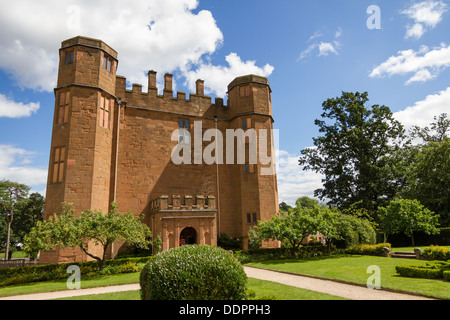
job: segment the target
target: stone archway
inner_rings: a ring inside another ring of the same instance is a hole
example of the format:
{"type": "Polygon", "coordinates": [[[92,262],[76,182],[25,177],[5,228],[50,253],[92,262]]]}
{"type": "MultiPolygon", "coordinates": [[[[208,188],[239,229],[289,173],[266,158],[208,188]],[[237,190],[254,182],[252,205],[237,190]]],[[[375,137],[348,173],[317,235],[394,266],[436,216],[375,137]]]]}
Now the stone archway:
{"type": "Polygon", "coordinates": [[[184,228],[180,235],[180,246],[187,245],[192,245],[197,244],[197,233],[195,229],[190,227],[184,228]]]}

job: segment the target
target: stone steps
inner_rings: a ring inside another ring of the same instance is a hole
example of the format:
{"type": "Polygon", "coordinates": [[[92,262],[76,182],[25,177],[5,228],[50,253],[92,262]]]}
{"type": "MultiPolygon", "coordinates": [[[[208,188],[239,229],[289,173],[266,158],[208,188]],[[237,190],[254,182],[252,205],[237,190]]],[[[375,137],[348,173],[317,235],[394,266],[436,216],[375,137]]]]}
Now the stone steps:
{"type": "Polygon", "coordinates": [[[401,252],[393,252],[388,255],[392,258],[410,259],[417,259],[417,257],[415,253],[413,252],[403,252],[399,251],[401,252]]]}

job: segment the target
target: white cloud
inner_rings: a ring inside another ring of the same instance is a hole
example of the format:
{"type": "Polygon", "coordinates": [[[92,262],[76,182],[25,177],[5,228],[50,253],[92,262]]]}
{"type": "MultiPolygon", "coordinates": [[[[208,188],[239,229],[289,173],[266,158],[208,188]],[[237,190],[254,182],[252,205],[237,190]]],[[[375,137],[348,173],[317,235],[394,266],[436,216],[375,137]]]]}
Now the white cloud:
{"type": "Polygon", "coordinates": [[[267,77],[273,72],[274,67],[268,64],[261,68],[257,66],[255,61],[244,61],[235,53],[231,53],[226,58],[227,66],[217,66],[207,63],[201,63],[196,71],[187,71],[186,76],[187,84],[194,93],[195,87],[195,81],[198,79],[205,79],[205,90],[206,94],[214,93],[220,97],[224,97],[227,91],[227,87],[235,77],[251,74],[267,77]]]}
{"type": "Polygon", "coordinates": [[[429,0],[414,4],[406,10],[401,11],[401,13],[406,15],[410,18],[414,20],[414,24],[409,24],[407,27],[407,32],[404,38],[414,38],[419,39],[426,32],[428,28],[433,28],[437,26],[442,20],[443,15],[447,10],[447,5],[442,1],[437,1],[429,0]]]}
{"type": "Polygon", "coordinates": [[[314,198],[314,191],[323,187],[322,182],[323,177],[322,176],[311,171],[303,171],[303,168],[299,164],[300,155],[294,155],[280,149],[277,159],[277,176],[278,184],[279,202],[285,202],[290,205],[294,206],[297,199],[303,196],[314,198]]]}
{"type": "Polygon", "coordinates": [[[422,24],[418,23],[408,27],[407,29],[406,38],[410,38],[413,37],[419,39],[425,32],[425,30],[422,24]]]}
{"type": "Polygon", "coordinates": [[[32,152],[9,145],[0,145],[0,180],[5,179],[17,182],[31,186],[39,186],[46,185],[48,170],[41,168],[31,166],[32,162],[32,158],[37,155],[33,152],[32,152]]]}
{"type": "Polygon", "coordinates": [[[151,69],[156,70],[160,78],[167,72],[181,71],[182,75],[201,64],[205,57],[217,51],[224,41],[223,35],[210,11],[204,10],[194,11],[198,6],[198,0],[153,0],[139,1],[99,0],[95,1],[77,0],[72,2],[44,0],[38,1],[16,1],[0,0],[0,4],[3,9],[0,13],[0,68],[8,72],[19,86],[42,91],[52,91],[56,84],[58,60],[58,51],[61,41],[79,35],[101,39],[119,52],[119,74],[126,76],[130,83],[147,84],[147,71],[151,69]]]}
{"type": "MultiPolygon", "coordinates": [[[[341,49],[342,45],[339,39],[342,35],[342,28],[337,28],[339,29],[335,32],[334,41],[317,41],[308,46],[304,51],[302,51],[297,59],[297,62],[304,59],[309,56],[312,51],[318,50],[317,56],[327,56],[331,54],[339,55],[339,50],[341,49]]],[[[323,37],[323,34],[318,32],[311,36],[307,42],[309,42],[318,38],[323,37]]]]}
{"type": "Polygon", "coordinates": [[[16,102],[10,99],[4,95],[0,94],[0,117],[15,118],[28,117],[37,112],[40,107],[40,103],[30,103],[26,104],[21,102],[16,102]]]}
{"type": "Polygon", "coordinates": [[[408,130],[417,125],[421,127],[429,126],[434,121],[434,117],[444,113],[450,114],[450,86],[448,88],[435,94],[429,95],[423,100],[415,103],[413,106],[410,106],[401,111],[394,113],[394,117],[398,120],[404,125],[406,130],[408,130]]]}
{"type": "Polygon", "coordinates": [[[450,47],[444,43],[439,47],[431,50],[426,46],[422,46],[418,51],[410,50],[400,51],[397,56],[392,56],[387,60],[372,70],[369,76],[373,78],[377,77],[397,75],[404,75],[410,73],[415,73],[405,84],[410,84],[416,82],[424,82],[435,78],[445,69],[450,66],[450,47]]]}

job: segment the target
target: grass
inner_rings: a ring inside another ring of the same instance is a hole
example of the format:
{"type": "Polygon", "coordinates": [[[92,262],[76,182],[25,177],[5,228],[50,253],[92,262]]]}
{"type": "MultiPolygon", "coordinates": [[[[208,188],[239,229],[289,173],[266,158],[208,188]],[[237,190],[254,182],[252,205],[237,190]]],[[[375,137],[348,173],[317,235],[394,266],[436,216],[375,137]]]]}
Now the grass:
{"type": "MultiPolygon", "coordinates": [[[[22,285],[17,285],[0,288],[0,296],[7,296],[45,292],[50,292],[67,290],[67,285],[66,280],[55,280],[55,281],[31,283],[22,285]]],[[[85,279],[81,278],[81,289],[93,288],[138,283],[140,273],[131,273],[129,274],[109,275],[101,276],[85,279]]]]}
{"type": "MultiPolygon", "coordinates": [[[[410,264],[424,265],[427,261],[415,260],[407,260],[355,255],[356,256],[336,256],[323,258],[270,261],[247,264],[250,266],[307,275],[356,283],[364,285],[371,274],[367,274],[367,267],[374,265],[379,266],[381,270],[381,287],[417,293],[434,298],[450,299],[450,283],[439,280],[418,279],[401,277],[395,273],[395,265],[410,264]]],[[[322,294],[273,283],[268,283],[257,280],[251,279],[248,286],[256,292],[257,296],[274,296],[278,299],[297,300],[323,300],[337,298],[322,294]]],[[[0,296],[5,296],[67,290],[66,280],[35,283],[0,288],[0,296]]],[[[82,279],[81,285],[83,289],[135,283],[139,282],[139,273],[99,276],[94,278],[82,279]]],[[[113,300],[136,300],[136,293],[116,293],[95,297],[113,300]]]]}
{"type": "Polygon", "coordinates": [[[445,299],[450,299],[450,282],[439,280],[418,279],[401,277],[395,273],[395,266],[402,264],[410,264],[425,265],[427,261],[413,260],[404,260],[380,257],[362,256],[333,256],[335,257],[308,259],[300,259],[272,261],[267,261],[256,263],[249,263],[248,266],[256,267],[299,274],[308,275],[366,285],[368,279],[372,274],[367,274],[367,267],[374,265],[379,266],[381,271],[381,284],[382,288],[386,288],[417,293],[430,297],[445,299]]]}
{"type": "MultiPolygon", "coordinates": [[[[19,259],[27,258],[27,256],[24,252],[20,251],[15,251],[14,253],[13,251],[12,258],[19,259]]],[[[0,253],[0,259],[4,259],[5,253],[0,253]]]]}
{"type": "MultiPolygon", "coordinates": [[[[289,300],[346,300],[343,298],[315,292],[293,287],[272,282],[249,278],[248,281],[248,288],[254,290],[256,294],[256,298],[262,299],[289,300]]],[[[129,292],[113,293],[66,298],[57,300],[140,300],[140,295],[139,291],[127,291],[129,292]]]]}

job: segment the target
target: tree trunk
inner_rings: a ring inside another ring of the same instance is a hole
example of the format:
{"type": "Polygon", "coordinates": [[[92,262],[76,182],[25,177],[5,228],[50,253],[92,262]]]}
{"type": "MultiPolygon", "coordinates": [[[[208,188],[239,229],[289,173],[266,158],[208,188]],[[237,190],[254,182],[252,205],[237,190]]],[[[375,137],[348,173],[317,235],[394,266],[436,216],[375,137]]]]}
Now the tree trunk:
{"type": "Polygon", "coordinates": [[[5,261],[10,260],[9,257],[10,238],[11,228],[11,222],[9,221],[7,221],[7,230],[6,247],[5,255],[4,259],[5,261]]]}
{"type": "Polygon", "coordinates": [[[413,230],[412,232],[411,230],[411,235],[412,247],[415,247],[414,234],[413,230]]]}

